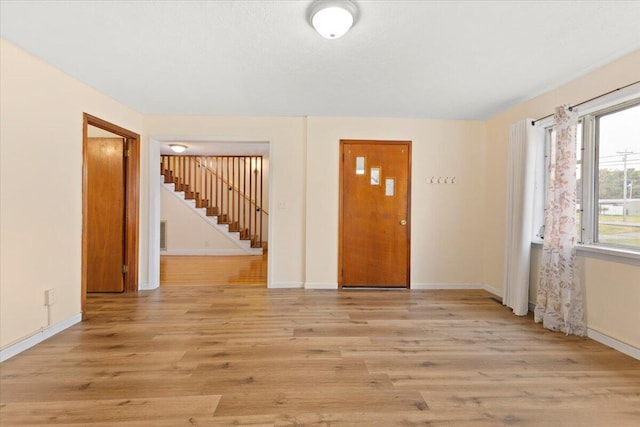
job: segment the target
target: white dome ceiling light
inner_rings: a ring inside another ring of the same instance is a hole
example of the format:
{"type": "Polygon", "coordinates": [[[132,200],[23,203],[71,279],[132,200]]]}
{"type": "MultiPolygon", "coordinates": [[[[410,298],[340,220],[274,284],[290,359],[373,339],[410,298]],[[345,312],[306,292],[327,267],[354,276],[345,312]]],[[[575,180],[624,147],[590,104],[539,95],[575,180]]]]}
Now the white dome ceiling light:
{"type": "Polygon", "coordinates": [[[176,153],[181,153],[185,151],[187,147],[185,145],[181,144],[169,144],[170,149],[176,153]]]}
{"type": "Polygon", "coordinates": [[[328,39],[337,39],[343,36],[352,27],[356,20],[358,10],[355,4],[349,0],[316,0],[311,6],[309,10],[309,21],[319,34],[328,39]]]}

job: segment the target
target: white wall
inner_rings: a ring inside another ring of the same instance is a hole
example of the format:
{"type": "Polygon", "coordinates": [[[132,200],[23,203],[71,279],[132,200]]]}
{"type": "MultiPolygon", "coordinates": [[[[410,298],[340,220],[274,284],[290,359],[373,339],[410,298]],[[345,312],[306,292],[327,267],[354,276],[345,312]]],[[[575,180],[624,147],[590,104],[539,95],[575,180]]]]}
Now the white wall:
{"type": "Polygon", "coordinates": [[[235,245],[218,230],[199,215],[173,192],[162,186],[160,194],[161,198],[161,220],[166,221],[166,233],[167,251],[161,251],[161,254],[245,254],[242,250],[235,245]]]}
{"type": "Polygon", "coordinates": [[[0,344],[2,348],[39,332],[49,324],[47,310],[44,304],[44,290],[55,287],[58,301],[51,307],[50,323],[54,325],[69,320],[81,312],[82,162],[82,131],[83,111],[136,132],[141,132],[142,116],[3,40],[0,44],[0,108],[2,112],[0,131],[0,286],[0,344]]]}
{"type": "MultiPolygon", "coordinates": [[[[634,82],[640,78],[640,50],[635,52],[580,78],[574,80],[505,112],[487,121],[486,156],[486,181],[485,223],[483,239],[484,245],[484,282],[497,289],[502,289],[504,253],[507,155],[509,125],[523,118],[538,118],[550,114],[556,106],[564,104],[575,104],[634,82]]],[[[582,270],[587,310],[587,322],[589,328],[640,349],[640,270],[640,266],[591,258],[577,257],[582,270]]],[[[531,302],[535,303],[535,295],[538,278],[535,266],[539,261],[540,251],[534,249],[531,282],[531,302]]]]}
{"type": "Polygon", "coordinates": [[[439,284],[451,285],[481,283],[483,277],[481,252],[473,242],[481,242],[484,212],[484,126],[483,122],[430,120],[310,117],[307,124],[306,217],[306,287],[337,288],[339,183],[339,139],[396,140],[412,140],[411,243],[411,286],[439,284]],[[456,176],[455,185],[437,185],[424,183],[431,176],[456,176]]]}
{"type": "MultiPolygon", "coordinates": [[[[634,347],[640,349],[640,288],[640,266],[594,258],[579,256],[577,260],[580,281],[584,286],[585,312],[589,328],[603,334],[634,347]]],[[[542,254],[542,247],[534,247],[532,253],[529,300],[535,305],[539,279],[539,270],[542,254]]]]}
{"type": "Polygon", "coordinates": [[[349,138],[401,140],[412,140],[412,283],[416,285],[433,284],[478,284],[482,282],[482,260],[476,246],[468,244],[469,239],[479,239],[482,233],[484,158],[484,124],[480,122],[386,119],[340,118],[241,118],[174,116],[146,116],[144,129],[154,138],[165,139],[178,134],[184,138],[237,139],[265,139],[271,142],[270,167],[272,200],[269,215],[272,222],[269,253],[273,264],[271,286],[299,286],[337,288],[337,273],[339,140],[349,138]],[[433,175],[457,176],[456,185],[431,185],[424,182],[433,175]]]}

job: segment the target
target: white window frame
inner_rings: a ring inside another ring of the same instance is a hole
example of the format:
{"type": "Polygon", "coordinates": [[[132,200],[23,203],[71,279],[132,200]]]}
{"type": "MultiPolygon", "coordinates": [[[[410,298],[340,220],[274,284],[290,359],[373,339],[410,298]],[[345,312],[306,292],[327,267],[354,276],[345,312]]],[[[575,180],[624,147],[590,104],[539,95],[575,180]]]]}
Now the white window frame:
{"type": "MultiPolygon", "coordinates": [[[[597,178],[598,156],[597,125],[599,117],[614,113],[640,104],[640,88],[633,87],[622,93],[617,93],[578,108],[579,118],[582,123],[582,141],[577,141],[577,149],[582,150],[581,187],[576,190],[581,193],[581,221],[577,247],[578,253],[582,255],[635,264],[640,264],[640,248],[597,242],[598,225],[597,204],[598,185],[597,178]]],[[[532,240],[534,244],[540,245],[543,241],[539,231],[544,222],[545,199],[548,176],[548,154],[553,117],[535,122],[538,138],[535,196],[534,206],[536,210],[534,217],[534,226],[532,240]]]]}

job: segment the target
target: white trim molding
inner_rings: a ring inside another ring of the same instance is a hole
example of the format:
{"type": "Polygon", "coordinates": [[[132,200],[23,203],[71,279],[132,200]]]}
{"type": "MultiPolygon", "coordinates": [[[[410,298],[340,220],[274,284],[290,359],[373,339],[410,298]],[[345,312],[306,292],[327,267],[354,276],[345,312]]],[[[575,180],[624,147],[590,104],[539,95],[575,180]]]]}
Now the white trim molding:
{"type": "Polygon", "coordinates": [[[503,297],[503,291],[483,283],[411,283],[410,290],[484,290],[501,298],[503,297]]]}
{"type": "Polygon", "coordinates": [[[640,265],[640,252],[619,248],[595,245],[586,245],[578,244],[576,247],[576,252],[578,256],[601,259],[607,261],[624,263],[634,265],[640,265]]]}
{"type": "Polygon", "coordinates": [[[275,283],[271,283],[266,286],[270,289],[302,289],[304,286],[303,282],[277,282],[275,283]]]}
{"type": "Polygon", "coordinates": [[[587,336],[592,339],[598,342],[636,359],[640,361],[640,349],[625,343],[602,333],[596,331],[588,327],[587,336]]]}
{"type": "Polygon", "coordinates": [[[501,298],[503,298],[503,290],[498,289],[490,286],[486,284],[483,284],[482,287],[484,290],[488,292],[501,298]]]}
{"type": "Polygon", "coordinates": [[[0,363],[38,344],[51,337],[76,324],[82,321],[82,317],[81,313],[80,313],[49,327],[44,327],[34,334],[0,350],[0,363]]]}
{"type": "Polygon", "coordinates": [[[410,288],[412,290],[486,290],[486,286],[481,283],[411,283],[410,288]]]}
{"type": "MultiPolygon", "coordinates": [[[[594,340],[615,350],[625,354],[638,360],[640,360],[640,349],[611,337],[607,335],[587,327],[587,337],[594,340]]],[[[529,310],[533,312],[535,309],[536,305],[532,303],[529,303],[529,310]]]]}
{"type": "Polygon", "coordinates": [[[151,284],[153,283],[141,283],[140,281],[138,288],[139,291],[153,290],[159,288],[159,283],[151,284]]]}
{"type": "Polygon", "coordinates": [[[335,282],[325,282],[327,283],[319,282],[307,282],[303,285],[305,289],[324,290],[337,290],[339,285],[335,282]]]}

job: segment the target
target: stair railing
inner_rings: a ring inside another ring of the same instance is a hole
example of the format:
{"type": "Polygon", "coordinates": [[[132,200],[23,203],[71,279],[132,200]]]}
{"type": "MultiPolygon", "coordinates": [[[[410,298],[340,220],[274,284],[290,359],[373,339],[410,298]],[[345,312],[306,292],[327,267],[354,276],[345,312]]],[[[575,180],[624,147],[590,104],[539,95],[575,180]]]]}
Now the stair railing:
{"type": "Polygon", "coordinates": [[[263,214],[268,215],[262,208],[263,190],[263,156],[201,156],[179,155],[161,155],[161,172],[165,178],[165,182],[174,182],[176,191],[184,191],[186,199],[194,199],[197,207],[207,209],[208,216],[217,216],[218,223],[229,224],[229,232],[239,232],[242,240],[251,240],[251,247],[262,247],[263,214]]]}

